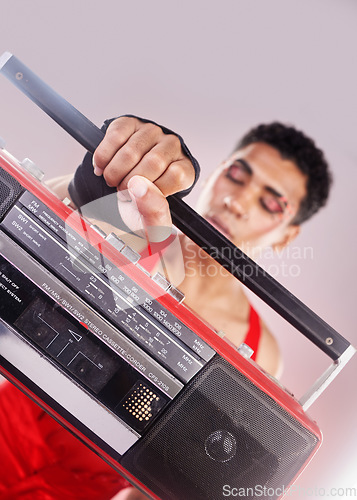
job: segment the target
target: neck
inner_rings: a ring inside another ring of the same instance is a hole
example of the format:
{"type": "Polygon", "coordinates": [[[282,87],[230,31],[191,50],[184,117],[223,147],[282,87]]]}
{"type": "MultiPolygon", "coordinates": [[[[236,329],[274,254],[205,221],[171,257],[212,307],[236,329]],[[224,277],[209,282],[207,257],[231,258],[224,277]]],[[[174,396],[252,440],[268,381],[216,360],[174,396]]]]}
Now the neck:
{"type": "Polygon", "coordinates": [[[245,298],[244,288],[240,282],[211,257],[190,240],[185,237],[182,242],[182,248],[186,271],[186,275],[185,282],[190,282],[190,291],[206,295],[210,295],[221,296],[234,295],[235,299],[245,298]]]}

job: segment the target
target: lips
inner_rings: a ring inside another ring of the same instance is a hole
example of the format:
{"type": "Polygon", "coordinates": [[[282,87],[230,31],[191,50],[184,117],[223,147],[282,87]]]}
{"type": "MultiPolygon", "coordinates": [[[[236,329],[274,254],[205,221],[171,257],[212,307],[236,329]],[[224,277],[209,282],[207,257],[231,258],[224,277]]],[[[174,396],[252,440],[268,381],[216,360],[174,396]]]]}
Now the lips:
{"type": "Polygon", "coordinates": [[[219,231],[227,238],[231,240],[232,236],[228,227],[225,223],[216,216],[209,216],[205,217],[208,222],[219,231]]]}

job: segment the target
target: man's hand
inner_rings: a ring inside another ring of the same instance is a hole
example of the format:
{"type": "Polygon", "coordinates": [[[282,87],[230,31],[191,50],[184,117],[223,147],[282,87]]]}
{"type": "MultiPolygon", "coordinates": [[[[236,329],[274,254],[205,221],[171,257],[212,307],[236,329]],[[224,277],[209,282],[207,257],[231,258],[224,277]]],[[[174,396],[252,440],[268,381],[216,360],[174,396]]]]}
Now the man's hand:
{"type": "Polygon", "coordinates": [[[193,184],[195,177],[194,168],[189,158],[183,153],[179,138],[172,134],[165,134],[159,126],[149,123],[145,123],[136,118],[128,117],[120,117],[112,122],[107,129],[105,136],[93,155],[93,163],[95,175],[103,175],[107,184],[112,187],[117,187],[119,191],[126,191],[129,181],[136,175],[144,177],[153,183],[166,196],[170,195],[188,188],[193,184]]]}
{"type": "Polygon", "coordinates": [[[144,177],[140,176],[134,176],[129,179],[128,186],[128,190],[132,203],[119,202],[119,210],[124,221],[132,230],[139,234],[144,232],[143,236],[151,243],[164,241],[169,237],[172,231],[172,222],[168,203],[165,197],[158,187],[153,183],[144,177]]]}

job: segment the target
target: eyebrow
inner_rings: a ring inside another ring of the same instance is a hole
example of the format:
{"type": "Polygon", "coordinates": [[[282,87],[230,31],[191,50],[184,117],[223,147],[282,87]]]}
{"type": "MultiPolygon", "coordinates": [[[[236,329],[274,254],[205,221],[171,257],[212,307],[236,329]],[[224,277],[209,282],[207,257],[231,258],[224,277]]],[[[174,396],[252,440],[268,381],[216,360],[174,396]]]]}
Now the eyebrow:
{"type": "Polygon", "coordinates": [[[247,161],[243,159],[239,158],[238,158],[234,160],[234,163],[239,163],[244,167],[244,171],[248,174],[251,175],[253,174],[253,170],[247,161]]]}
{"type": "Polygon", "coordinates": [[[286,201],[285,198],[285,196],[277,191],[273,188],[269,186],[265,186],[264,189],[272,194],[277,197],[282,199],[286,201]]]}
{"type": "MultiPolygon", "coordinates": [[[[243,167],[244,171],[249,175],[252,176],[253,174],[253,170],[252,168],[246,160],[241,158],[236,158],[238,159],[235,159],[234,163],[240,163],[243,167]]],[[[285,196],[270,186],[264,186],[264,189],[278,198],[282,198],[285,199],[285,196]]]]}

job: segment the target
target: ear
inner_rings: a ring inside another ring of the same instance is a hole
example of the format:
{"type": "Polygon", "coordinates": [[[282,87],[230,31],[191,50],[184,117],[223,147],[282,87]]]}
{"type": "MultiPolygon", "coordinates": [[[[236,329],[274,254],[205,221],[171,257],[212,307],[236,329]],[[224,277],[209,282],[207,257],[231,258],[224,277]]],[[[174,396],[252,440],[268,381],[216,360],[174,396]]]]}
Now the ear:
{"type": "Polygon", "coordinates": [[[300,225],[290,225],[286,227],[285,232],[283,237],[280,241],[273,244],[272,247],[273,251],[278,253],[280,252],[288,245],[299,235],[300,231],[300,225]]]}

